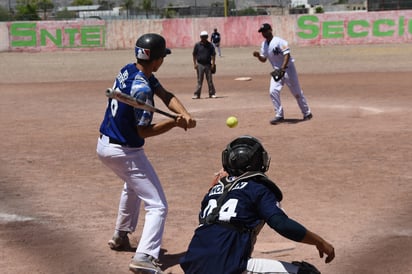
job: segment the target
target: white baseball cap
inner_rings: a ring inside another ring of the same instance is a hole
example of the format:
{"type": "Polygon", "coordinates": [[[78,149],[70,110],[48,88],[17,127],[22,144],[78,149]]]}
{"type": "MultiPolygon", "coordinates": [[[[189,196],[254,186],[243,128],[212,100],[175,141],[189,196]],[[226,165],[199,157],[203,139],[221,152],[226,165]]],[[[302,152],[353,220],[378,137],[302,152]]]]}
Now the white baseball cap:
{"type": "Polygon", "coordinates": [[[203,36],[208,36],[208,32],[206,31],[202,31],[200,34],[201,38],[203,36]]]}

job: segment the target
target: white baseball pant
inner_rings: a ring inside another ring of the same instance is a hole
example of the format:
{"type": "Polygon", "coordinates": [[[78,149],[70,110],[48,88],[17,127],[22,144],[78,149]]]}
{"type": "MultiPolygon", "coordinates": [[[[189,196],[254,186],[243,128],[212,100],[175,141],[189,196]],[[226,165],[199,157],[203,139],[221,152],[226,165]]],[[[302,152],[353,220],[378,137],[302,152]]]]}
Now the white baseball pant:
{"type": "Polygon", "coordinates": [[[284,117],[284,113],[282,103],[281,105],[280,93],[284,85],[286,84],[290,90],[290,91],[297,101],[299,107],[304,117],[311,112],[304,95],[299,82],[297,72],[294,63],[290,62],[284,76],[281,80],[277,82],[271,76],[269,92],[271,100],[274,107],[276,117],[284,117]]]}
{"type": "Polygon", "coordinates": [[[147,158],[143,148],[131,148],[109,143],[108,137],[103,135],[98,141],[97,146],[97,153],[100,160],[108,167],[120,178],[124,181],[124,187],[121,194],[116,225],[116,230],[134,232],[136,228],[138,220],[141,201],[143,201],[146,214],[142,234],[137,248],[136,253],[144,253],[152,256],[157,259],[159,255],[168,207],[164,192],[155,170],[147,158]]]}
{"type": "Polygon", "coordinates": [[[294,274],[298,273],[299,267],[290,263],[285,262],[281,261],[261,258],[252,258],[248,260],[247,269],[245,273],[246,274],[264,273],[277,274],[294,274]]]}

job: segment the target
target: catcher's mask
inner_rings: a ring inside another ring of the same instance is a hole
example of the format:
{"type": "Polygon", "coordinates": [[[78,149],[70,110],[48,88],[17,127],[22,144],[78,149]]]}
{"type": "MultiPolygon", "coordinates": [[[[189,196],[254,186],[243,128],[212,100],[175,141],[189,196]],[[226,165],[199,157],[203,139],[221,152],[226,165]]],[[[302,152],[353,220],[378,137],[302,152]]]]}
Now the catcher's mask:
{"type": "Polygon", "coordinates": [[[270,162],[270,157],[262,145],[257,139],[253,137],[248,135],[244,135],[237,138],[227,145],[226,149],[222,153],[222,164],[224,169],[232,176],[238,176],[248,171],[254,171],[265,172],[268,170],[270,162]]]}
{"type": "Polygon", "coordinates": [[[138,38],[136,42],[135,51],[136,58],[142,60],[154,60],[165,57],[166,55],[171,54],[171,49],[166,48],[166,44],[165,40],[161,35],[153,33],[147,33],[138,38]]]}

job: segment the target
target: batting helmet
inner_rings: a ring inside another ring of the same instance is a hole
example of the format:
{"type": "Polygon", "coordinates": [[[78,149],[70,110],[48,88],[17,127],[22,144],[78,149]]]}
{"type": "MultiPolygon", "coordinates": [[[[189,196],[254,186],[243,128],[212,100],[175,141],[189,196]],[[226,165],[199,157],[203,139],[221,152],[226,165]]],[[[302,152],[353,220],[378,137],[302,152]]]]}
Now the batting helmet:
{"type": "Polygon", "coordinates": [[[136,42],[135,50],[135,54],[137,59],[146,60],[153,60],[161,58],[171,53],[170,49],[166,48],[166,44],[165,40],[161,35],[153,33],[147,33],[138,38],[136,42]]]}
{"type": "Polygon", "coordinates": [[[265,172],[268,170],[270,162],[270,158],[268,154],[262,145],[257,139],[253,137],[248,135],[244,135],[237,138],[227,145],[226,149],[222,153],[222,163],[223,167],[230,175],[234,176],[238,176],[248,171],[254,171],[265,172]]]}

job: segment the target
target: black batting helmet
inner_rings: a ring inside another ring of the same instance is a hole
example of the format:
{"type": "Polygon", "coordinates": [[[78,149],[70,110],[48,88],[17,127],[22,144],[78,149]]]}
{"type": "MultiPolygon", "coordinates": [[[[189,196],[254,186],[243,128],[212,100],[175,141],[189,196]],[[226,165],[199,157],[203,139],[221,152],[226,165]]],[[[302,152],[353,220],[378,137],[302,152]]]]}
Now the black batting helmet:
{"type": "Polygon", "coordinates": [[[237,138],[227,145],[226,149],[222,153],[222,164],[224,169],[232,176],[239,176],[244,173],[248,171],[254,171],[265,172],[268,170],[270,162],[270,158],[268,154],[258,139],[248,135],[244,135],[237,138]]]}
{"type": "Polygon", "coordinates": [[[166,55],[171,53],[170,49],[166,48],[166,41],[161,35],[153,33],[147,33],[138,38],[136,42],[135,51],[136,58],[142,60],[153,60],[161,58],[166,56],[166,55]]]}

